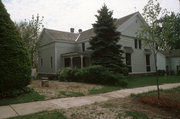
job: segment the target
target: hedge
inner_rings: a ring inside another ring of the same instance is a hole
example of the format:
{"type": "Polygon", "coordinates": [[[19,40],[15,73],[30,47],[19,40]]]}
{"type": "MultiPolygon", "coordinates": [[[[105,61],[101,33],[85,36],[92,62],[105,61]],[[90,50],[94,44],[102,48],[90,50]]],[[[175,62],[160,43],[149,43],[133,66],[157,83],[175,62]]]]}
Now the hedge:
{"type": "Polygon", "coordinates": [[[95,84],[112,85],[120,85],[125,86],[128,84],[121,79],[123,79],[123,75],[114,73],[111,71],[110,71],[102,66],[98,65],[93,65],[95,66],[91,66],[84,68],[80,69],[74,68],[66,68],[62,70],[59,74],[59,79],[60,81],[73,82],[82,82],[95,84]]]}

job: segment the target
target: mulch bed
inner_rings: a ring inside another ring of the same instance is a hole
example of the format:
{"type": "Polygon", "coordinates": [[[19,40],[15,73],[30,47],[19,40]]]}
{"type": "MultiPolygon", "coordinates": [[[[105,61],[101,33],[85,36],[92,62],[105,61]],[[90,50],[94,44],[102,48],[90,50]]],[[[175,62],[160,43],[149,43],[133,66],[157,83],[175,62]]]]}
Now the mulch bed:
{"type": "Polygon", "coordinates": [[[175,100],[168,98],[164,97],[160,97],[159,101],[157,96],[145,96],[143,97],[142,97],[138,99],[139,101],[149,105],[155,106],[163,108],[174,109],[180,111],[180,101],[175,100]]]}

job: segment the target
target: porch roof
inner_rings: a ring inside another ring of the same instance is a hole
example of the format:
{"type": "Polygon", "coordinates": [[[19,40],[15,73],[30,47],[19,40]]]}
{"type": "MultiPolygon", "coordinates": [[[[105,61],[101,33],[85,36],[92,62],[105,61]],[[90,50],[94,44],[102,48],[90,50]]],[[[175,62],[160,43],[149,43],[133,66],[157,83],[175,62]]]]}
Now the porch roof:
{"type": "Polygon", "coordinates": [[[63,54],[60,56],[65,57],[78,56],[82,56],[80,55],[85,56],[90,56],[91,52],[92,51],[87,51],[83,52],[71,52],[63,54]]]}

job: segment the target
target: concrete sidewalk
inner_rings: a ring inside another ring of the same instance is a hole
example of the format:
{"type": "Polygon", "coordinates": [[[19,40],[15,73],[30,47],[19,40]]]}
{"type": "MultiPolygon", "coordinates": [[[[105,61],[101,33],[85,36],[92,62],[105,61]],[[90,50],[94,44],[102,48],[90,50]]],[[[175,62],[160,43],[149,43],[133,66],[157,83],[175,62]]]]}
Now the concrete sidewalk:
{"type": "MultiPolygon", "coordinates": [[[[136,94],[155,90],[158,88],[155,86],[146,86],[148,87],[143,87],[137,88],[120,90],[102,94],[94,95],[79,97],[72,97],[68,98],[54,99],[45,101],[41,101],[26,103],[18,104],[14,104],[6,106],[0,106],[0,119],[17,116],[20,115],[24,115],[28,114],[35,113],[47,110],[62,109],[85,105],[92,104],[96,102],[101,102],[106,101],[117,98],[123,98],[131,95],[132,94],[136,94]]],[[[168,84],[160,85],[160,89],[168,89],[180,86],[180,83],[174,83],[172,84],[168,84]]]]}

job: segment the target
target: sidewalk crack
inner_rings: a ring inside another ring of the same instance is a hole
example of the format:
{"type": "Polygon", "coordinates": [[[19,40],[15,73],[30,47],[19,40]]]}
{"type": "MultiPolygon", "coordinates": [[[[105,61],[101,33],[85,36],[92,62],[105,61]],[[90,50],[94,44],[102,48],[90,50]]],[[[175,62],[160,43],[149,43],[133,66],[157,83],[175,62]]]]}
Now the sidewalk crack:
{"type": "Polygon", "coordinates": [[[17,115],[18,116],[19,116],[18,112],[10,105],[9,106],[17,115]]]}

